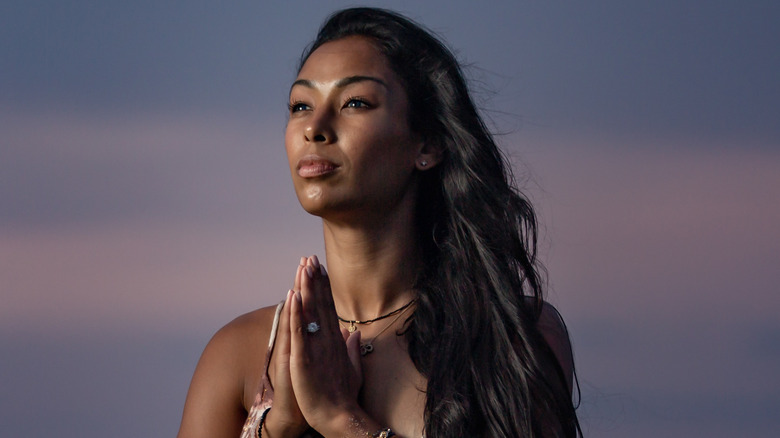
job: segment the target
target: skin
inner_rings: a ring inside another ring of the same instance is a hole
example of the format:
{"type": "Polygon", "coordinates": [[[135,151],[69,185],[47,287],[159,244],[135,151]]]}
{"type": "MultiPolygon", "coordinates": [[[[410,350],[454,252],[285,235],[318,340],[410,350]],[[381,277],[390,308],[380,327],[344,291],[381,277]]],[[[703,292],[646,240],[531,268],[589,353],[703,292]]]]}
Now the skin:
{"type": "MultiPolygon", "coordinates": [[[[395,335],[413,309],[401,317],[358,327],[360,331],[350,335],[338,325],[337,314],[349,319],[370,319],[401,307],[416,296],[412,286],[421,259],[413,230],[414,210],[419,174],[439,164],[441,152],[430,148],[407,126],[409,99],[395,73],[368,38],[350,37],[321,45],[306,61],[290,91],[290,113],[285,140],[294,187],[303,209],[322,218],[328,271],[315,256],[301,258],[286,300],[268,373],[274,388],[274,401],[263,430],[263,437],[295,437],[311,427],[327,437],[369,436],[388,426],[400,437],[422,436],[426,381],[411,363],[404,337],[395,335]],[[373,342],[374,352],[364,357],[358,354],[360,340],[373,338],[385,329],[373,342]],[[309,321],[318,321],[322,329],[313,335],[304,330],[309,321]]],[[[208,344],[196,369],[186,401],[179,437],[237,437],[259,386],[274,309],[269,307],[246,314],[223,327],[208,344]]],[[[552,311],[544,311],[539,325],[568,375],[572,374],[567,335],[552,311]]]]}

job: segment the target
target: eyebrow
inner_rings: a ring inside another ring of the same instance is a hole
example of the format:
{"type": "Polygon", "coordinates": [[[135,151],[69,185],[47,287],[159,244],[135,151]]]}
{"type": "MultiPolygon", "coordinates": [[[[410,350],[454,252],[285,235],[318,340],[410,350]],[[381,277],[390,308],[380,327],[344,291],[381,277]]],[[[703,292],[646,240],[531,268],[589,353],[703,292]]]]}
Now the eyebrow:
{"type": "MultiPolygon", "coordinates": [[[[369,81],[377,83],[381,85],[386,88],[388,88],[387,83],[380,79],[375,77],[369,76],[365,76],[358,75],[354,76],[351,76],[340,79],[335,83],[336,88],[343,88],[352,84],[362,82],[369,81]]],[[[291,89],[296,86],[303,86],[309,88],[315,88],[315,82],[310,80],[304,79],[298,79],[291,85],[291,89]]]]}

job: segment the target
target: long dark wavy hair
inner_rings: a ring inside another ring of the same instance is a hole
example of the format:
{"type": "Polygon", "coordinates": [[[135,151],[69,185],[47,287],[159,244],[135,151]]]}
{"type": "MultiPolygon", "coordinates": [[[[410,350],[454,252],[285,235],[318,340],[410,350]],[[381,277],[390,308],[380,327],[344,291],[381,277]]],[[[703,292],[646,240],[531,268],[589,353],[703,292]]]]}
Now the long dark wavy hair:
{"type": "Polygon", "coordinates": [[[370,8],[352,8],[336,12],[325,22],[313,43],[305,51],[299,66],[322,44],[353,35],[370,38],[400,78],[409,99],[409,123],[412,130],[422,136],[427,145],[442,150],[443,160],[434,168],[421,173],[416,215],[418,239],[426,263],[416,285],[420,293],[415,313],[410,317],[405,334],[409,343],[409,353],[418,370],[427,378],[424,435],[431,438],[473,436],[496,437],[575,437],[580,430],[570,392],[559,363],[536,326],[543,306],[543,282],[536,256],[537,222],[531,204],[514,186],[508,166],[472,100],[458,61],[442,42],[423,27],[392,11],[370,8]]]}

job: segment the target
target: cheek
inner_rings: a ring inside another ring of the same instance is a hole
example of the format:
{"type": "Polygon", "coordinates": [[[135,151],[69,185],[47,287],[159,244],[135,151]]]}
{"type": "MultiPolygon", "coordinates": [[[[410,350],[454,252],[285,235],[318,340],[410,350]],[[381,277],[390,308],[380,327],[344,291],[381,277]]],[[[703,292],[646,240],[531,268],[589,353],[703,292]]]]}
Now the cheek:
{"type": "Polygon", "coordinates": [[[393,185],[409,177],[414,168],[414,158],[409,145],[403,137],[398,137],[387,131],[385,136],[372,136],[366,140],[372,147],[359,151],[360,156],[355,158],[361,162],[359,171],[363,179],[382,185],[388,184],[393,185]]]}
{"type": "Polygon", "coordinates": [[[285,146],[285,150],[287,155],[288,161],[292,169],[294,159],[294,152],[295,148],[293,139],[294,139],[290,125],[288,123],[285,133],[285,140],[284,138],[285,146]]]}

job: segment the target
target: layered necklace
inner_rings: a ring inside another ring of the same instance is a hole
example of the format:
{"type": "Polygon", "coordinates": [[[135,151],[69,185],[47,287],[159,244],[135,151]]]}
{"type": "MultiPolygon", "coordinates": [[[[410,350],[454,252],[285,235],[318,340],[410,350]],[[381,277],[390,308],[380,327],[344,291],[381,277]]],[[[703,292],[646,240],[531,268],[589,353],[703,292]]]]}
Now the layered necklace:
{"type": "Polygon", "coordinates": [[[416,300],[416,298],[397,309],[375,318],[366,320],[349,320],[337,315],[340,322],[349,324],[347,329],[351,334],[357,330],[357,325],[369,325],[377,321],[396,315],[396,317],[372,338],[360,343],[360,353],[362,357],[374,351],[373,342],[390,327],[394,325],[395,323],[416,300]]]}

